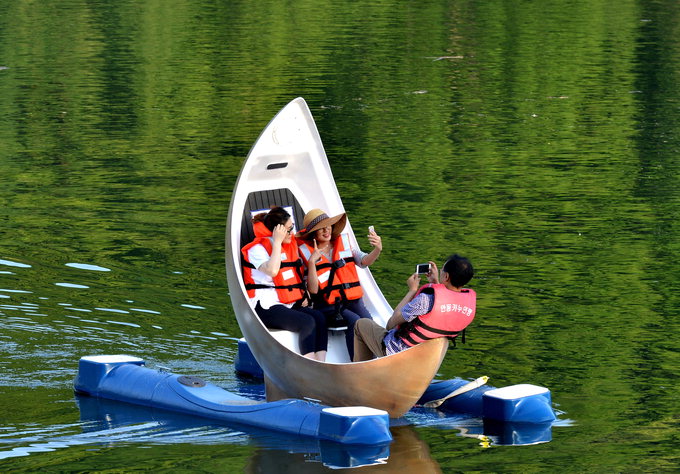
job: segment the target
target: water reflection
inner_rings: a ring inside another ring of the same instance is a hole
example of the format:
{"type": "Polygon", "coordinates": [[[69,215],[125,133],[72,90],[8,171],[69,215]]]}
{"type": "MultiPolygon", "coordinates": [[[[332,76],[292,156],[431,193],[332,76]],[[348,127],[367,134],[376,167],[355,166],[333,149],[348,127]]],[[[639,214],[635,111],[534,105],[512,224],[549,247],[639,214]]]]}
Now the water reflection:
{"type": "Polygon", "coordinates": [[[441,473],[438,463],[431,456],[427,443],[420,438],[412,426],[392,426],[393,442],[388,445],[366,446],[349,446],[311,438],[280,435],[274,432],[247,427],[218,425],[175,413],[108,400],[77,396],[77,401],[81,414],[82,428],[88,437],[74,437],[79,443],[86,439],[91,443],[113,445],[121,443],[144,444],[148,443],[237,444],[253,444],[257,448],[247,464],[246,472],[275,472],[280,473],[325,472],[328,467],[335,469],[369,467],[371,472],[393,471],[395,467],[404,472],[441,473]]]}
{"type": "Polygon", "coordinates": [[[171,412],[114,401],[82,396],[76,396],[80,411],[83,431],[89,435],[89,443],[106,443],[110,445],[121,443],[139,444],[156,443],[171,444],[180,443],[203,444],[251,444],[258,447],[249,464],[256,467],[255,472],[282,472],[279,466],[288,464],[281,461],[281,456],[290,459],[298,456],[310,462],[317,462],[333,468],[352,467],[384,463],[390,452],[390,445],[362,446],[350,446],[304,437],[297,437],[249,427],[241,427],[235,424],[215,424],[208,421],[171,412]]]}
{"type": "Polygon", "coordinates": [[[557,423],[553,422],[537,423],[524,423],[502,422],[484,419],[469,419],[467,420],[454,420],[450,422],[436,422],[429,425],[444,429],[458,429],[460,437],[473,438],[479,440],[479,445],[484,448],[496,446],[524,446],[552,442],[552,429],[557,423]]]}
{"type": "Polygon", "coordinates": [[[393,440],[388,449],[384,448],[381,453],[374,447],[358,448],[347,450],[327,449],[331,447],[326,443],[320,443],[320,450],[318,454],[307,452],[297,452],[286,449],[259,449],[251,458],[246,468],[246,472],[308,473],[327,472],[328,467],[341,471],[345,468],[352,468],[352,472],[411,472],[425,474],[442,472],[438,463],[432,457],[427,443],[420,438],[414,428],[409,426],[391,427],[393,440]]]}

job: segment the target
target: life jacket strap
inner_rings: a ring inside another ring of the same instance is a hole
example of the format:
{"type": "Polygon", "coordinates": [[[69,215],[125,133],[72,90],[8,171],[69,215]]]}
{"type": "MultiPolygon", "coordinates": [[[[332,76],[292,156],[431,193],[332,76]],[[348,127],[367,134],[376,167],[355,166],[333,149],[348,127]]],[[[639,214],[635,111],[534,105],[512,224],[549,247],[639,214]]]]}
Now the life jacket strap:
{"type": "MultiPolygon", "coordinates": [[[[354,261],[353,257],[346,257],[335,261],[330,264],[331,270],[328,280],[328,284],[320,293],[326,297],[331,294],[332,291],[339,290],[343,301],[347,300],[345,290],[358,286],[360,286],[360,282],[333,284],[335,276],[336,270],[343,267],[348,263],[354,261]]],[[[324,264],[328,266],[329,264],[324,264]]]]}
{"type": "Polygon", "coordinates": [[[254,289],[287,289],[292,292],[295,289],[300,289],[304,290],[305,287],[303,283],[294,284],[290,285],[268,285],[264,284],[246,283],[245,286],[247,290],[254,289]]]}
{"type": "Polygon", "coordinates": [[[334,290],[346,290],[355,287],[360,286],[360,282],[353,282],[349,283],[342,283],[328,286],[323,290],[329,293],[334,290]]]}
{"type": "Polygon", "coordinates": [[[455,339],[458,335],[460,331],[446,330],[435,328],[426,324],[418,317],[399,326],[395,335],[406,341],[412,345],[418,344],[420,342],[413,337],[413,334],[422,340],[428,340],[440,337],[445,337],[454,342],[454,348],[455,346],[455,339]],[[440,335],[440,336],[425,335],[420,329],[424,329],[432,333],[440,335]]]}
{"type": "Polygon", "coordinates": [[[241,255],[241,263],[242,267],[248,267],[246,268],[256,269],[256,268],[252,263],[248,261],[241,255]]]}
{"type": "Polygon", "coordinates": [[[459,331],[449,330],[445,330],[437,328],[430,326],[425,323],[419,318],[415,318],[413,321],[414,326],[424,329],[433,333],[439,334],[443,336],[450,337],[454,337],[458,335],[459,331]]]}
{"type": "MultiPolygon", "coordinates": [[[[296,261],[290,262],[281,262],[280,268],[289,267],[293,267],[299,270],[303,265],[302,260],[298,258],[296,261]]],[[[242,267],[245,267],[253,269],[258,269],[252,263],[246,260],[242,254],[240,259],[242,267]]]]}
{"type": "Polygon", "coordinates": [[[317,271],[328,268],[341,268],[347,264],[354,261],[353,257],[345,257],[347,258],[342,258],[332,262],[317,263],[316,267],[317,271]]]}
{"type": "Polygon", "coordinates": [[[332,265],[333,269],[338,269],[343,267],[348,263],[347,260],[349,259],[345,258],[341,258],[332,262],[332,265]]]}

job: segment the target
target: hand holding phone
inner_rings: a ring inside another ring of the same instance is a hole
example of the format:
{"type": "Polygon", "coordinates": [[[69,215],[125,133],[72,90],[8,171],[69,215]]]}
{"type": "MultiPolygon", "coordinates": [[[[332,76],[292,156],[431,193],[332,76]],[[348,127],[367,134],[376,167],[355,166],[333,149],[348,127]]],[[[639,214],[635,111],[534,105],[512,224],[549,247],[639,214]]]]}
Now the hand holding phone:
{"type": "Polygon", "coordinates": [[[382,250],[382,241],[380,236],[376,233],[373,224],[367,227],[369,232],[367,236],[369,242],[374,248],[370,255],[372,256],[369,261],[369,263],[365,263],[365,265],[369,265],[373,263],[377,257],[382,250]],[[377,251],[377,254],[374,252],[377,251]]]}

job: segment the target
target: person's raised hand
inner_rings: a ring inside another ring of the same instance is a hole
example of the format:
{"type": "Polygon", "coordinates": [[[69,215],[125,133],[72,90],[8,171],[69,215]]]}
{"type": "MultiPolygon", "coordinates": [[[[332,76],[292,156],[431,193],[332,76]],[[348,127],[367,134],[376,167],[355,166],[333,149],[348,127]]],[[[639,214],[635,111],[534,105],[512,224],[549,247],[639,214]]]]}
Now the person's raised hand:
{"type": "Polygon", "coordinates": [[[420,285],[420,276],[418,273],[414,273],[408,278],[407,283],[409,290],[413,291],[417,291],[420,285]]]}
{"type": "Polygon", "coordinates": [[[374,247],[381,251],[382,249],[382,244],[381,237],[372,229],[369,230],[368,239],[370,244],[374,247]]]}
{"type": "Polygon", "coordinates": [[[313,251],[310,256],[309,259],[309,263],[312,264],[316,264],[321,257],[321,253],[319,249],[318,248],[316,239],[313,239],[313,243],[314,243],[313,247],[313,251]]]}
{"type": "Polygon", "coordinates": [[[284,225],[280,224],[279,224],[274,227],[272,234],[274,241],[275,242],[280,244],[284,241],[288,234],[288,231],[284,225]]]}
{"type": "Polygon", "coordinates": [[[439,283],[439,274],[437,266],[435,262],[431,261],[428,262],[430,266],[427,275],[428,282],[431,283],[435,284],[439,283]]]}

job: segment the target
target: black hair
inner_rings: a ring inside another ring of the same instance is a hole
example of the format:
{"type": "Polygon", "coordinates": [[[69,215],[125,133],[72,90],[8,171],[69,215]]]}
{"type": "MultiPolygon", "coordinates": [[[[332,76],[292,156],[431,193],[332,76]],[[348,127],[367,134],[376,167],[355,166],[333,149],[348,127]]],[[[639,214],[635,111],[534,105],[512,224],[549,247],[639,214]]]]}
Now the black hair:
{"type": "Polygon", "coordinates": [[[272,232],[277,225],[285,225],[292,216],[283,208],[278,206],[276,207],[272,207],[269,212],[265,213],[260,213],[253,217],[253,222],[263,222],[266,228],[272,232]]]}
{"type": "Polygon", "coordinates": [[[472,264],[468,259],[457,254],[455,254],[448,257],[443,267],[443,271],[448,273],[451,285],[457,288],[461,287],[468,283],[472,278],[474,274],[474,270],[472,264]]]}

